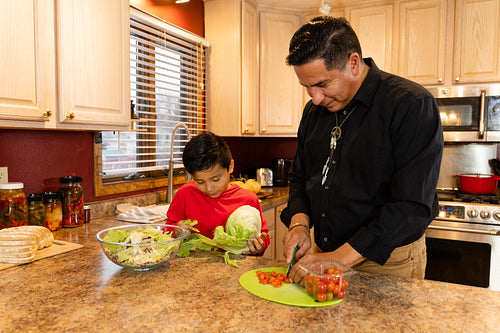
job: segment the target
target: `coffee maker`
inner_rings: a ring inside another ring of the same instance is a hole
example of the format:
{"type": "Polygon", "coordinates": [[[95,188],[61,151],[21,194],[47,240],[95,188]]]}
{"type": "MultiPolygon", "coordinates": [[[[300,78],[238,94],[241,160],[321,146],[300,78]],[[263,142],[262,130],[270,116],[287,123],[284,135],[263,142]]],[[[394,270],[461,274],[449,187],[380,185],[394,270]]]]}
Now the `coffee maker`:
{"type": "Polygon", "coordinates": [[[280,187],[288,186],[288,176],[289,170],[291,166],[291,160],[286,158],[275,158],[273,161],[273,186],[280,187]]]}

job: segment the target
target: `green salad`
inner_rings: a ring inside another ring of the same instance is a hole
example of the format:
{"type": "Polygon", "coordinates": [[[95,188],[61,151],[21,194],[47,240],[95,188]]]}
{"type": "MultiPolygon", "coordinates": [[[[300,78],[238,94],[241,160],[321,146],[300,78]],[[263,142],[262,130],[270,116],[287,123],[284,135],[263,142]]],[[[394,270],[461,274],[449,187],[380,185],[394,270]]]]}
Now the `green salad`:
{"type": "Polygon", "coordinates": [[[148,225],[147,227],[131,231],[123,229],[115,229],[109,230],[108,234],[102,240],[107,243],[121,243],[125,245],[113,244],[105,244],[105,246],[111,253],[110,255],[120,264],[125,266],[140,267],[145,267],[159,263],[168,260],[170,254],[177,249],[181,240],[175,241],[170,241],[176,238],[172,236],[170,232],[165,232],[155,229],[148,225]]]}

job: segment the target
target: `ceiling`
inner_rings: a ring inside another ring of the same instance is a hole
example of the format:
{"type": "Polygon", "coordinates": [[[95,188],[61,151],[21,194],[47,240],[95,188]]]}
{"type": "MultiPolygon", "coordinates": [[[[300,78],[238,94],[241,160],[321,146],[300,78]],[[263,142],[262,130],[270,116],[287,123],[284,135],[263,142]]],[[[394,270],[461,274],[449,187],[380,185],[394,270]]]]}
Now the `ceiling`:
{"type": "MultiPolygon", "coordinates": [[[[322,0],[257,0],[258,4],[263,5],[274,7],[290,9],[303,10],[318,8],[321,6],[322,0]]],[[[332,5],[335,0],[330,0],[332,5]]],[[[329,0],[324,0],[327,1],[329,0]]]]}
{"type": "MultiPolygon", "coordinates": [[[[255,0],[260,5],[268,6],[273,7],[285,9],[304,10],[315,9],[319,9],[322,3],[322,0],[255,0]]],[[[360,0],[324,0],[325,2],[330,4],[331,6],[341,4],[347,4],[355,2],[360,0]]]]}

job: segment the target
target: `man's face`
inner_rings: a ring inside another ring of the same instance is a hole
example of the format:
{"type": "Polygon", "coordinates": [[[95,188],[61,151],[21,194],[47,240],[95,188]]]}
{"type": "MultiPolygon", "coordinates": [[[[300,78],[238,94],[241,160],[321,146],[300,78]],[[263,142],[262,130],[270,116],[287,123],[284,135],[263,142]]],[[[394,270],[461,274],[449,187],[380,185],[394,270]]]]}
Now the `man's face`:
{"type": "Polygon", "coordinates": [[[322,59],[318,59],[309,63],[293,67],[301,85],[305,87],[314,104],[326,107],[329,111],[334,112],[341,110],[350,102],[356,93],[358,88],[356,77],[353,73],[353,64],[350,60],[343,71],[333,69],[328,71],[322,59]]]}
{"type": "Polygon", "coordinates": [[[229,170],[224,168],[218,163],[211,168],[207,170],[194,172],[192,176],[194,182],[198,190],[212,198],[216,198],[220,196],[228,187],[230,180],[230,175],[232,172],[234,167],[234,163],[232,160],[229,170]]]}

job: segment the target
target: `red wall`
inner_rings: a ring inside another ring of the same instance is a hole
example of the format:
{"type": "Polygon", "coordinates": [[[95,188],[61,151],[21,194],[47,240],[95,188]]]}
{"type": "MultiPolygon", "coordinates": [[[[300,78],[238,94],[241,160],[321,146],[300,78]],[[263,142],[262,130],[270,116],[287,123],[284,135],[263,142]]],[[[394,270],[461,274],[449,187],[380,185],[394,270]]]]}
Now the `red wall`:
{"type": "Polygon", "coordinates": [[[203,0],[189,0],[191,2],[174,5],[175,0],[130,0],[131,5],[158,17],[168,22],[183,28],[200,36],[204,36],[204,9],[203,0]]]}
{"type": "Polygon", "coordinates": [[[232,153],[235,164],[233,175],[237,177],[242,176],[246,178],[255,178],[255,168],[265,167],[272,168],[272,163],[274,158],[285,158],[292,159],[295,155],[297,140],[296,138],[246,138],[224,137],[229,146],[232,153]]]}
{"type": "Polygon", "coordinates": [[[79,176],[83,177],[82,187],[84,188],[85,200],[89,202],[93,201],[93,141],[91,132],[44,131],[22,130],[14,130],[0,129],[0,166],[8,166],[8,177],[10,182],[24,182],[25,193],[37,193],[45,191],[56,191],[59,186],[59,177],[66,176],[79,176]]]}
{"type": "MultiPolygon", "coordinates": [[[[57,190],[59,177],[70,175],[81,176],[84,180],[82,184],[84,189],[86,202],[91,202],[114,198],[123,195],[116,195],[96,198],[94,194],[93,173],[93,136],[91,132],[30,130],[0,129],[0,166],[8,166],[9,181],[23,182],[27,193],[36,193],[53,190],[57,190]]],[[[280,157],[292,158],[295,153],[296,139],[246,138],[225,138],[231,149],[235,163],[235,175],[244,174],[254,178],[255,167],[271,167],[273,158],[280,157]]],[[[191,0],[188,4],[176,5],[166,5],[174,0],[130,0],[131,4],[192,32],[204,37],[203,6],[203,0],[191,0]]]]}

